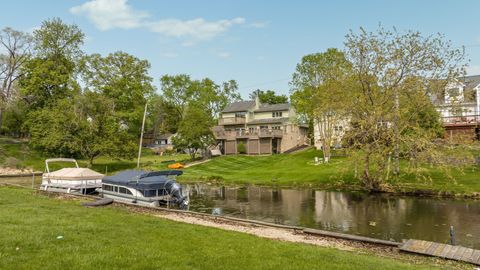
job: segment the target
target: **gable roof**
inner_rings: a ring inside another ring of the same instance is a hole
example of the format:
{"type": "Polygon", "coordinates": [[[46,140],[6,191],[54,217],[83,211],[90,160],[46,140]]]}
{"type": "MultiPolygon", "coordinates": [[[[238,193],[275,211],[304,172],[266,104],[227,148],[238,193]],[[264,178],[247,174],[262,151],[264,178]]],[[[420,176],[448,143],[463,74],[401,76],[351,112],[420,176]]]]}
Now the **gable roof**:
{"type": "Polygon", "coordinates": [[[290,106],[290,104],[288,103],[282,103],[278,104],[261,104],[259,109],[255,110],[255,112],[260,112],[277,111],[284,111],[289,110],[290,106]]]}
{"type": "Polygon", "coordinates": [[[480,75],[475,75],[471,76],[466,76],[458,79],[458,81],[463,83],[464,84],[466,89],[472,89],[480,85],[480,75]]]}
{"type": "Polygon", "coordinates": [[[241,101],[235,102],[228,104],[222,112],[224,113],[233,112],[238,112],[247,111],[255,105],[255,101],[249,100],[251,101],[241,101]]]}

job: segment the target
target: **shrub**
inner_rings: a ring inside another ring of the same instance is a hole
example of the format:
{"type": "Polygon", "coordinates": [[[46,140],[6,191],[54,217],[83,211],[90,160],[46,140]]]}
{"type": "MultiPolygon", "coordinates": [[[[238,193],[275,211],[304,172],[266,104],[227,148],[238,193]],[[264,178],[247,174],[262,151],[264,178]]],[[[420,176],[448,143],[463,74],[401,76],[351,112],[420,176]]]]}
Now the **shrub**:
{"type": "Polygon", "coordinates": [[[237,152],[240,154],[246,154],[246,147],[244,143],[242,142],[241,142],[237,144],[237,152]]]}
{"type": "Polygon", "coordinates": [[[4,167],[11,168],[21,169],[25,167],[24,166],[20,160],[14,157],[7,157],[4,162],[3,165],[4,167]]]}

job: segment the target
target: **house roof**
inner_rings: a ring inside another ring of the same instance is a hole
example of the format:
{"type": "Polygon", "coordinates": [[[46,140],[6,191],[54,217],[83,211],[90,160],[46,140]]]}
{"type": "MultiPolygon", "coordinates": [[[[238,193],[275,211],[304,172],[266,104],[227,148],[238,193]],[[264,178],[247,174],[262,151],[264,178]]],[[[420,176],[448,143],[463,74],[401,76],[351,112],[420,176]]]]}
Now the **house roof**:
{"type": "Polygon", "coordinates": [[[170,133],[164,133],[166,134],[162,134],[158,135],[157,139],[164,140],[168,140],[171,136],[175,135],[170,133]]]}
{"type": "Polygon", "coordinates": [[[475,75],[471,76],[467,76],[457,79],[464,84],[467,89],[472,89],[479,85],[480,85],[480,75],[475,75]]]}
{"type": "Polygon", "coordinates": [[[234,112],[238,112],[247,111],[252,107],[255,105],[255,101],[251,100],[249,101],[241,101],[235,102],[228,104],[224,110],[222,111],[223,113],[234,112]]]}
{"type": "Polygon", "coordinates": [[[289,110],[290,106],[290,104],[288,103],[282,103],[278,104],[261,104],[260,108],[254,111],[256,112],[260,112],[277,111],[284,111],[289,110]]]}

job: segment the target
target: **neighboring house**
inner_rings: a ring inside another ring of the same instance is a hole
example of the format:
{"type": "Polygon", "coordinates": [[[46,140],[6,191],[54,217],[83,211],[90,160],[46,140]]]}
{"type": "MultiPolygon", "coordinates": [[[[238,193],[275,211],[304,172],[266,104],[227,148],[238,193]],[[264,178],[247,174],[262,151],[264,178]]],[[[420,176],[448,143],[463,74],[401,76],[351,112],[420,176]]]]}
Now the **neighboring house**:
{"type": "Polygon", "coordinates": [[[454,83],[447,86],[443,94],[433,99],[433,101],[437,110],[441,115],[443,124],[445,128],[445,136],[447,139],[462,138],[474,138],[480,141],[480,75],[474,76],[467,76],[459,79],[454,83]]]}
{"type": "MultiPolygon", "coordinates": [[[[333,128],[333,133],[332,140],[333,142],[331,146],[335,148],[341,148],[341,141],[346,132],[349,128],[350,127],[349,122],[349,120],[345,119],[347,120],[340,120],[333,128]]],[[[322,136],[320,136],[321,132],[320,131],[321,125],[319,125],[315,120],[313,124],[314,142],[315,149],[322,150],[322,136]]]]}
{"type": "Polygon", "coordinates": [[[176,134],[167,133],[154,136],[152,133],[145,133],[143,139],[143,146],[147,147],[154,148],[161,150],[172,150],[174,149],[173,142],[173,138],[174,138],[176,134]]]}
{"type": "MultiPolygon", "coordinates": [[[[437,96],[433,96],[431,99],[437,110],[440,114],[443,125],[445,129],[445,138],[450,139],[469,140],[473,139],[480,140],[480,74],[473,76],[467,76],[457,79],[456,82],[448,85],[443,93],[437,96]]],[[[350,126],[349,121],[345,121],[334,128],[335,141],[333,146],[337,146],[350,126]]],[[[314,139],[316,148],[321,150],[321,138],[318,125],[314,122],[314,139]]]]}
{"type": "Polygon", "coordinates": [[[255,155],[264,154],[282,153],[291,149],[308,144],[307,134],[308,126],[296,123],[296,114],[293,108],[289,103],[279,104],[261,104],[258,98],[254,101],[242,101],[229,104],[222,112],[217,125],[214,129],[214,134],[222,154],[238,154],[240,149],[245,148],[245,154],[255,155]],[[238,146],[242,144],[244,147],[238,146]]]}

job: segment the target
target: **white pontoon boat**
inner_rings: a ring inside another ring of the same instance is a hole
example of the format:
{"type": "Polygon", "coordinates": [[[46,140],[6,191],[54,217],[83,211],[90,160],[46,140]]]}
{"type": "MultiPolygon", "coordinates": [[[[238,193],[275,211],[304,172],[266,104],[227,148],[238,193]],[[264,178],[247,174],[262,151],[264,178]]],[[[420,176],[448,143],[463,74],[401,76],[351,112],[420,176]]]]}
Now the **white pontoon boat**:
{"type": "Polygon", "coordinates": [[[61,158],[56,158],[54,159],[47,159],[45,162],[46,167],[45,172],[42,177],[41,189],[48,191],[71,193],[89,194],[94,193],[96,189],[101,187],[104,175],[87,168],[80,168],[76,160],[75,159],[61,158]],[[56,171],[50,172],[49,163],[53,162],[71,162],[75,164],[75,167],[67,167],[56,171]]]}

